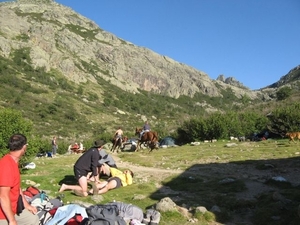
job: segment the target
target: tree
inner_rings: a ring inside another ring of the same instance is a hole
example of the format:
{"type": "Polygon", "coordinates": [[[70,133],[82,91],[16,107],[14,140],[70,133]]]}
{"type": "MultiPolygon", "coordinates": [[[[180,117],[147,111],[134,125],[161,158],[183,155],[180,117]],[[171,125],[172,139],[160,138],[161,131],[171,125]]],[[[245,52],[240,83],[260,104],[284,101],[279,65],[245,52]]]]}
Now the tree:
{"type": "Polygon", "coordinates": [[[9,139],[12,134],[19,133],[23,134],[28,137],[27,138],[31,135],[32,127],[32,122],[23,118],[20,112],[14,110],[8,109],[4,109],[0,110],[0,125],[1,129],[0,134],[0,154],[1,158],[7,151],[4,149],[7,149],[7,143],[9,139]]]}
{"type": "Polygon", "coordinates": [[[206,127],[208,128],[206,133],[205,138],[209,140],[222,138],[226,138],[226,137],[228,133],[227,124],[226,125],[225,115],[223,115],[220,113],[215,113],[211,115],[206,121],[207,126],[206,127]]]}
{"type": "Polygon", "coordinates": [[[299,114],[300,108],[300,103],[294,103],[292,104],[287,106],[283,106],[274,110],[268,117],[270,121],[270,129],[272,129],[272,131],[276,132],[282,135],[287,132],[292,132],[299,131],[300,129],[300,112],[299,114]]]}

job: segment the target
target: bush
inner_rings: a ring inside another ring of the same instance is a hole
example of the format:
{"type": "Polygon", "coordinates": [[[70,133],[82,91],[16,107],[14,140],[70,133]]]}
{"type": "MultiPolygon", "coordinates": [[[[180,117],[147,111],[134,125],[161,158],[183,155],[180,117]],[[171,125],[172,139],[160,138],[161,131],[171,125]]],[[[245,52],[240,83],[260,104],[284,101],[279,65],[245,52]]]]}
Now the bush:
{"type": "Polygon", "coordinates": [[[278,100],[282,100],[286,99],[291,95],[292,91],[293,90],[289,87],[283,87],[281,88],[277,91],[276,96],[278,100]]]}
{"type": "MultiPolygon", "coordinates": [[[[0,157],[1,157],[7,153],[7,147],[8,141],[11,136],[12,135],[18,133],[25,135],[29,141],[31,136],[32,126],[32,122],[27,120],[23,119],[21,113],[17,111],[9,109],[3,109],[1,110],[0,111],[0,125],[1,129],[0,138],[0,157]]],[[[32,155],[31,151],[29,149],[28,152],[28,156],[32,155]]],[[[21,161],[20,164],[22,163],[21,161]]]]}
{"type": "Polygon", "coordinates": [[[7,147],[7,143],[11,135],[17,133],[21,133],[28,137],[30,136],[32,129],[32,122],[27,120],[23,119],[21,113],[10,109],[4,109],[0,110],[0,125],[1,129],[0,138],[0,149],[6,149],[7,147]]]}

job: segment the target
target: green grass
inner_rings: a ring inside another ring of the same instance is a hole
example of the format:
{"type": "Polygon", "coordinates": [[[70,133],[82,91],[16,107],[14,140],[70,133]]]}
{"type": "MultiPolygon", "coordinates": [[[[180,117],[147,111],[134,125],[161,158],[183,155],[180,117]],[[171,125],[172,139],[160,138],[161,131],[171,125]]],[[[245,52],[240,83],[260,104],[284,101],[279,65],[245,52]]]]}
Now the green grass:
{"type": "MultiPolygon", "coordinates": [[[[152,206],[164,197],[169,197],[175,201],[178,206],[185,205],[190,208],[195,208],[199,206],[204,206],[209,210],[213,205],[217,205],[222,209],[221,213],[195,213],[194,217],[198,219],[197,224],[207,224],[214,219],[222,224],[231,220],[234,213],[248,209],[252,209],[254,213],[252,220],[255,224],[274,224],[283,225],[287,218],[294,224],[299,219],[296,213],[296,209],[300,203],[299,187],[295,187],[287,183],[279,183],[267,180],[264,185],[278,188],[281,194],[293,201],[289,209],[280,210],[272,198],[272,193],[266,193],[260,196],[255,200],[237,199],[236,194],[246,190],[245,179],[236,179],[232,182],[225,184],[219,182],[236,174],[213,173],[214,168],[226,168],[230,165],[242,167],[249,166],[257,171],[272,170],[274,174],[280,174],[284,172],[280,165],[291,165],[296,171],[300,169],[299,158],[296,153],[300,151],[300,144],[289,144],[287,140],[271,140],[263,142],[252,142],[238,143],[238,147],[230,148],[224,147],[227,141],[220,141],[216,143],[203,143],[199,146],[183,146],[175,148],[161,149],[148,153],[148,149],[137,152],[124,152],[117,154],[122,162],[126,162],[132,165],[137,165],[169,170],[184,171],[177,174],[171,173],[161,180],[158,174],[150,174],[146,176],[138,169],[134,171],[135,176],[133,185],[110,191],[102,196],[102,204],[114,200],[134,204],[145,210],[152,206]],[[158,186],[167,186],[174,191],[170,193],[163,193],[158,186]],[[275,222],[271,219],[274,214],[281,218],[275,222]],[[262,165],[273,164],[274,168],[266,168],[262,165]],[[189,173],[191,169],[199,172],[189,173]]],[[[57,191],[62,183],[76,183],[73,174],[73,165],[80,155],[61,155],[57,158],[44,158],[34,159],[37,169],[23,171],[22,176],[23,181],[22,186],[27,187],[26,180],[30,180],[40,184],[40,189],[45,190],[48,195],[54,197],[59,195],[57,191]]],[[[161,224],[187,224],[187,219],[177,212],[162,212],[161,224]]],[[[65,204],[80,201],[92,204],[100,203],[98,198],[91,196],[84,198],[76,197],[71,191],[65,191],[63,200],[65,204]]],[[[120,162],[119,167],[125,169],[120,162]]]]}

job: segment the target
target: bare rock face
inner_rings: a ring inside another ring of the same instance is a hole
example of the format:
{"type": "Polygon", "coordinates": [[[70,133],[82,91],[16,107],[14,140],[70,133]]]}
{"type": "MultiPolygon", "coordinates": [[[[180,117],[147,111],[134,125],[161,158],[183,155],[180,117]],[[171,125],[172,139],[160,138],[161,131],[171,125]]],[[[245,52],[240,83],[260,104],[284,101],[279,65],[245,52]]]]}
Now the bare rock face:
{"type": "Polygon", "coordinates": [[[138,93],[140,89],[177,98],[182,95],[193,97],[197,92],[210,96],[222,96],[221,91],[231,87],[237,97],[247,95],[250,99],[267,98],[262,92],[251,91],[232,78],[213,80],[205,73],[167,57],[156,53],[146,48],[137,46],[101,29],[98,25],[69,8],[50,0],[20,0],[16,2],[0,3],[0,55],[8,58],[15,49],[30,48],[31,64],[36,68],[43,67],[48,71],[53,69],[58,71],[70,80],[77,83],[86,82],[92,82],[97,83],[97,78],[101,78],[126,91],[138,93]]]}

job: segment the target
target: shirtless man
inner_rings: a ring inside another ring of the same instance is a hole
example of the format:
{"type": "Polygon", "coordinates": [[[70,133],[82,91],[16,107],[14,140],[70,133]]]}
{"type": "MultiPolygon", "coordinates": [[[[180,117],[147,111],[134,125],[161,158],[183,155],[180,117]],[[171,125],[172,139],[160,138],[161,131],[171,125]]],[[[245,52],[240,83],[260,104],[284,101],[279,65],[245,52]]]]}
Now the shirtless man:
{"type": "Polygon", "coordinates": [[[121,139],[122,139],[123,133],[122,129],[121,128],[120,126],[116,132],[115,131],[115,136],[116,140],[121,139]]]}

